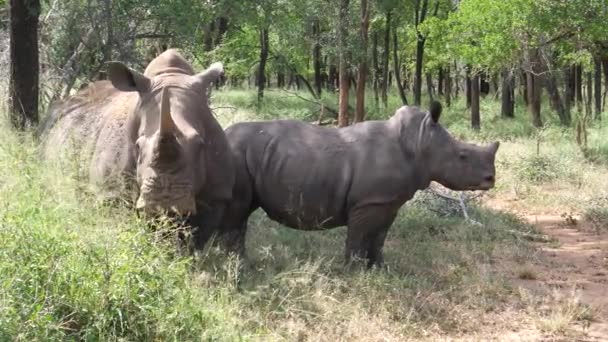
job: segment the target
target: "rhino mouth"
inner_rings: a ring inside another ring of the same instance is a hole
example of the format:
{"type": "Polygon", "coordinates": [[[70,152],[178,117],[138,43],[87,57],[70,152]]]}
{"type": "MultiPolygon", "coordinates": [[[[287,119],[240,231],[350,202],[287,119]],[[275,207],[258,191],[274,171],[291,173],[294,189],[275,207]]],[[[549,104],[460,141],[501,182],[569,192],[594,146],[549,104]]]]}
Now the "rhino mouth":
{"type": "Polygon", "coordinates": [[[189,196],[176,199],[175,198],[160,200],[148,200],[144,197],[140,196],[136,204],[136,209],[145,212],[143,213],[154,215],[159,214],[163,214],[180,217],[188,217],[196,214],[196,203],[194,198],[189,196]]]}
{"type": "Polygon", "coordinates": [[[486,191],[492,189],[495,185],[495,184],[494,180],[485,180],[475,186],[471,186],[466,189],[467,190],[473,191],[478,190],[486,191]]]}

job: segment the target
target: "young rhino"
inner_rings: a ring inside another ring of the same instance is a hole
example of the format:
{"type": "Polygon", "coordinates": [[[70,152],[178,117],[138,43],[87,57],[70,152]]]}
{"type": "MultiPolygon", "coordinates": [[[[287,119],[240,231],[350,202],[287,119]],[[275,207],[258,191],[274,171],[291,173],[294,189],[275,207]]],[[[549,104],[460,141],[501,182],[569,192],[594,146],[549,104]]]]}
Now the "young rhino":
{"type": "Polygon", "coordinates": [[[400,207],[419,190],[427,188],[432,180],[454,190],[488,190],[495,185],[495,155],[499,146],[498,142],[482,147],[457,141],[439,123],[442,106],[434,101],[428,114],[415,107],[402,107],[387,121],[370,121],[339,129],[322,127],[294,120],[240,123],[227,128],[226,134],[233,150],[237,171],[237,179],[230,207],[223,223],[224,237],[242,254],[248,216],[260,206],[270,218],[294,229],[307,230],[321,230],[348,225],[345,255],[347,263],[354,256],[368,258],[368,266],[383,264],[382,248],[388,231],[400,207]]]}

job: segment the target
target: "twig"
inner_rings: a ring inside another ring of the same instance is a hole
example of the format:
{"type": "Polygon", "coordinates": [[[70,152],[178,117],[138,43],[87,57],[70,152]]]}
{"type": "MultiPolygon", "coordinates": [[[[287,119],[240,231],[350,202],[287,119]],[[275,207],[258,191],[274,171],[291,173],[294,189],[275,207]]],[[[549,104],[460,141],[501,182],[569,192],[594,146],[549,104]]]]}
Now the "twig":
{"type": "Polygon", "coordinates": [[[470,218],[470,217],[468,214],[466,206],[463,199],[463,195],[462,192],[459,192],[459,201],[461,209],[466,220],[473,224],[478,226],[482,226],[483,225],[479,222],[470,218]]]}
{"type": "Polygon", "coordinates": [[[55,0],[51,5],[48,11],[46,16],[44,17],[39,26],[42,28],[43,27],[44,27],[47,21],[50,17],[54,10],[58,1],[59,0],[55,0]]]}
{"type": "Polygon", "coordinates": [[[210,108],[213,110],[220,109],[227,109],[236,110],[237,108],[233,106],[221,106],[219,107],[214,107],[210,108]]]}

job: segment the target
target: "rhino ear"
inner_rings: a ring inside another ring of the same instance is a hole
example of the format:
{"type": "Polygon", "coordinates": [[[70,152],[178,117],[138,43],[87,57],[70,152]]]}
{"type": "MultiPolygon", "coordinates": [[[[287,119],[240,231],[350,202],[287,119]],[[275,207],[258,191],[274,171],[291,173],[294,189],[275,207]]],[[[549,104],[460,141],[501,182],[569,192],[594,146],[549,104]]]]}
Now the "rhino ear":
{"type": "Polygon", "coordinates": [[[149,91],[151,84],[151,80],[142,74],[129,68],[122,63],[118,62],[108,62],[108,77],[114,87],[120,91],[129,92],[136,91],[140,93],[144,93],[149,91]]]}
{"type": "Polygon", "coordinates": [[[204,71],[194,76],[196,84],[204,90],[208,88],[211,83],[215,82],[218,78],[224,74],[224,70],[222,62],[215,62],[208,68],[204,71]]]}
{"type": "Polygon", "coordinates": [[[431,117],[436,124],[439,120],[442,110],[442,106],[438,101],[434,101],[430,104],[430,108],[429,110],[431,117]]]}

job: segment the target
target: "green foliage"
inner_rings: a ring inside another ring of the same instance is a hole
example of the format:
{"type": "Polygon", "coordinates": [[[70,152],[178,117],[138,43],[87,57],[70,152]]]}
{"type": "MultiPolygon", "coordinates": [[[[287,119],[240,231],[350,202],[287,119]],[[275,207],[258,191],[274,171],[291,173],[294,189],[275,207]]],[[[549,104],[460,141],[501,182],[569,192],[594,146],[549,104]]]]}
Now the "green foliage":
{"type": "Polygon", "coordinates": [[[535,155],[530,157],[522,159],[520,162],[518,174],[521,178],[530,181],[539,183],[548,182],[556,179],[559,175],[559,168],[556,161],[544,155],[535,155]]]}

